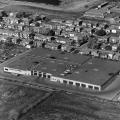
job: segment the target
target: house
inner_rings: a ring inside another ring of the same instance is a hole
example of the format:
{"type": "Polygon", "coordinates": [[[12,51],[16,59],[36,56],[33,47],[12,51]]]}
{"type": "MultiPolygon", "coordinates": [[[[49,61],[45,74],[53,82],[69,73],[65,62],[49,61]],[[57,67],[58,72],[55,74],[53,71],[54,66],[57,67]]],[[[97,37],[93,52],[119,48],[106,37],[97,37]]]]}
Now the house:
{"type": "Polygon", "coordinates": [[[108,53],[106,52],[100,52],[99,54],[100,58],[104,58],[102,59],[108,58],[108,53]]]}
{"type": "Polygon", "coordinates": [[[53,26],[51,24],[53,23],[49,24],[51,23],[42,23],[42,26],[47,29],[48,28],[49,29],[53,29],[53,26]]]}
{"type": "Polygon", "coordinates": [[[49,33],[50,29],[49,28],[39,27],[39,34],[47,35],[49,33]]]}
{"type": "Polygon", "coordinates": [[[19,24],[19,18],[17,18],[13,16],[8,16],[10,17],[3,17],[3,21],[8,24],[19,24]]]}
{"type": "Polygon", "coordinates": [[[120,54],[119,53],[115,53],[113,56],[113,60],[119,60],[120,62],[120,54]]]}
{"type": "Polygon", "coordinates": [[[71,52],[71,51],[75,50],[75,47],[71,46],[67,44],[63,44],[61,47],[61,51],[71,52]]]}
{"type": "Polygon", "coordinates": [[[117,51],[118,46],[119,45],[116,44],[112,45],[112,51],[117,51]]]}
{"type": "Polygon", "coordinates": [[[69,27],[74,25],[74,21],[72,20],[67,20],[63,23],[67,26],[69,26],[69,27]]]}
{"type": "Polygon", "coordinates": [[[20,38],[23,38],[28,39],[30,34],[30,32],[26,31],[22,31],[24,32],[20,32],[20,38]]]}
{"type": "Polygon", "coordinates": [[[115,43],[120,43],[120,36],[115,35],[117,36],[113,35],[115,36],[110,36],[109,41],[111,43],[117,44],[115,43]]]}
{"type": "Polygon", "coordinates": [[[10,36],[19,37],[19,35],[18,31],[8,30],[4,29],[0,29],[0,34],[3,35],[10,36]]]}
{"type": "Polygon", "coordinates": [[[97,18],[104,19],[106,15],[107,11],[108,13],[108,8],[106,7],[104,7],[100,9],[94,9],[96,8],[92,9],[88,10],[90,11],[85,12],[84,17],[96,18],[95,19],[97,18]]]}
{"type": "Polygon", "coordinates": [[[74,25],[72,26],[69,27],[68,25],[65,29],[66,31],[71,32],[75,30],[75,26],[74,25]]]}
{"type": "Polygon", "coordinates": [[[57,37],[56,40],[57,43],[65,44],[69,42],[69,38],[59,37],[57,37]]]}
{"type": "Polygon", "coordinates": [[[67,26],[63,25],[59,24],[61,25],[57,25],[57,29],[61,30],[61,29],[65,30],[67,28],[65,27],[67,26]]]}
{"type": "Polygon", "coordinates": [[[32,27],[35,27],[35,23],[30,23],[31,28],[32,27]]]}
{"type": "Polygon", "coordinates": [[[20,45],[25,46],[27,45],[25,44],[29,44],[29,41],[25,40],[27,39],[22,38],[22,42],[21,40],[20,45]]]}
{"type": "Polygon", "coordinates": [[[46,42],[47,41],[51,41],[51,36],[47,36],[40,34],[35,34],[34,39],[37,40],[46,42]]]}
{"type": "Polygon", "coordinates": [[[40,28],[38,27],[33,27],[33,31],[36,33],[40,33],[40,28]]]}
{"type": "Polygon", "coordinates": [[[0,35],[0,41],[6,42],[8,36],[4,35],[0,35]]]}
{"type": "Polygon", "coordinates": [[[34,47],[38,47],[36,48],[43,46],[41,45],[45,42],[38,40],[34,40],[34,47]]]}
{"type": "Polygon", "coordinates": [[[53,50],[57,50],[61,49],[61,44],[59,43],[51,42],[47,42],[45,46],[45,48],[48,48],[53,50]]]}
{"type": "Polygon", "coordinates": [[[110,37],[111,36],[106,36],[108,35],[104,36],[97,36],[98,40],[98,42],[107,43],[109,41],[110,37]]]}
{"type": "Polygon", "coordinates": [[[29,19],[27,18],[22,18],[22,20],[24,24],[25,25],[29,25],[29,19]]]}
{"type": "Polygon", "coordinates": [[[24,25],[20,24],[19,25],[18,23],[17,28],[19,31],[23,31],[24,29],[24,25]]]}
{"type": "Polygon", "coordinates": [[[79,53],[82,55],[83,54],[87,55],[91,54],[93,50],[88,48],[82,48],[79,53]]]}
{"type": "Polygon", "coordinates": [[[91,50],[91,55],[95,57],[99,57],[99,51],[95,50],[91,50]]]}
{"type": "Polygon", "coordinates": [[[111,59],[112,61],[114,54],[112,53],[108,53],[108,59],[111,59]]]}
{"type": "Polygon", "coordinates": [[[55,23],[59,23],[62,24],[63,23],[63,19],[51,19],[51,22],[55,23]]]}
{"type": "Polygon", "coordinates": [[[55,34],[56,36],[60,36],[62,32],[62,30],[58,29],[56,31],[55,29],[55,34]]]}

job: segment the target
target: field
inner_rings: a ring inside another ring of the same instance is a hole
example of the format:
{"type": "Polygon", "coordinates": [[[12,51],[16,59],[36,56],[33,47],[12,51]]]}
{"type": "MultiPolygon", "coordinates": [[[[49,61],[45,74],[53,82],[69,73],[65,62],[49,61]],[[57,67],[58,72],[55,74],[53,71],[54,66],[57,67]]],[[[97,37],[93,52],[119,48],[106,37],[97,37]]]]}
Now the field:
{"type": "MultiPolygon", "coordinates": [[[[120,120],[120,114],[119,116],[120,107],[120,103],[118,102],[114,102],[102,99],[98,99],[98,98],[86,95],[80,95],[62,92],[54,92],[43,101],[38,103],[38,104],[24,114],[21,115],[18,120],[114,120],[120,120]]],[[[47,93],[47,92],[39,90],[40,91],[33,89],[24,87],[1,83],[0,88],[0,120],[8,120],[15,111],[19,111],[23,110],[26,106],[31,105],[43,98],[47,93]]]]}
{"type": "Polygon", "coordinates": [[[118,104],[113,103],[109,101],[105,102],[106,101],[102,102],[100,100],[96,99],[86,96],[81,95],[81,96],[74,95],[70,94],[62,93],[55,93],[55,94],[47,99],[47,100],[42,103],[44,104],[40,104],[33,109],[19,120],[114,120],[120,120],[120,116],[119,113],[120,109],[120,105],[118,104]]]}
{"type": "Polygon", "coordinates": [[[74,0],[76,1],[72,0],[60,0],[62,1],[59,6],[52,5],[48,4],[41,3],[39,4],[34,2],[30,2],[20,1],[21,0],[17,1],[13,0],[8,0],[5,2],[2,0],[1,1],[2,3],[7,4],[9,4],[6,6],[15,5],[23,5],[35,7],[48,9],[51,10],[61,11],[70,12],[79,12],[84,11],[95,5],[97,5],[101,3],[103,1],[97,0],[91,0],[93,1],[89,0],[74,0]]]}
{"type": "Polygon", "coordinates": [[[29,105],[34,104],[34,102],[42,98],[47,92],[43,91],[38,90],[40,91],[38,91],[36,90],[23,87],[20,86],[7,84],[0,82],[0,120],[8,120],[8,118],[12,117],[13,111],[15,112],[13,113],[17,112],[17,114],[24,109],[25,109],[25,107],[29,105]]]}

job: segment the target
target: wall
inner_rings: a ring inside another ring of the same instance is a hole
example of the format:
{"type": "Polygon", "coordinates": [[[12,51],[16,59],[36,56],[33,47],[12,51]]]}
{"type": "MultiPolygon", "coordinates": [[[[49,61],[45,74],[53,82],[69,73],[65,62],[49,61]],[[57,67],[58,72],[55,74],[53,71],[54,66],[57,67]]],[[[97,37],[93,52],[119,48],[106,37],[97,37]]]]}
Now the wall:
{"type": "Polygon", "coordinates": [[[75,84],[80,84],[78,87],[84,88],[88,88],[89,89],[101,91],[101,86],[87,83],[77,81],[73,80],[66,79],[58,77],[52,76],[50,80],[50,81],[57,82],[62,83],[60,84],[65,84],[72,85],[77,87],[77,85],[75,84]],[[66,82],[68,83],[65,83],[66,82]],[[71,84],[72,83],[74,84],[71,84]],[[96,88],[97,88],[97,89],[96,90],[96,88]]]}
{"type": "Polygon", "coordinates": [[[12,68],[4,67],[4,71],[7,72],[17,74],[23,75],[27,75],[30,76],[31,75],[31,71],[27,71],[16,69],[12,68]]]}

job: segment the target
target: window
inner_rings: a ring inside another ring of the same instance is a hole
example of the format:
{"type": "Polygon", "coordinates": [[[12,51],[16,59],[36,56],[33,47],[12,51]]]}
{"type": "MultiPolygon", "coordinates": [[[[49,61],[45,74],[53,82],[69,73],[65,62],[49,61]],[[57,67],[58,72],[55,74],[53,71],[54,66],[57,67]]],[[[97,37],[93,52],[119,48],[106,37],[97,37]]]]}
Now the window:
{"type": "Polygon", "coordinates": [[[99,90],[99,87],[94,87],[95,90],[99,90]]]}
{"type": "Polygon", "coordinates": [[[63,80],[63,83],[67,84],[67,81],[65,80],[63,80]]]}
{"type": "Polygon", "coordinates": [[[8,68],[6,68],[3,70],[8,71],[8,68]]]}
{"type": "Polygon", "coordinates": [[[72,85],[73,85],[73,82],[69,81],[69,84],[72,85]]]}
{"type": "Polygon", "coordinates": [[[39,73],[39,77],[42,77],[42,73],[40,71],[39,73]]]}
{"type": "Polygon", "coordinates": [[[85,84],[81,84],[81,87],[85,88],[87,86],[85,84]]]}
{"type": "Polygon", "coordinates": [[[34,75],[37,76],[37,72],[34,72],[34,75]]]}
{"type": "Polygon", "coordinates": [[[36,76],[37,76],[37,71],[33,71],[33,75],[36,76]]]}
{"type": "Polygon", "coordinates": [[[48,78],[51,78],[51,75],[47,75],[48,78]]]}
{"type": "Polygon", "coordinates": [[[80,85],[80,83],[76,83],[76,86],[79,87],[80,85]]]}
{"type": "Polygon", "coordinates": [[[39,73],[39,77],[42,77],[42,75],[43,74],[39,73]]]}
{"type": "Polygon", "coordinates": [[[88,87],[89,89],[93,89],[93,86],[89,85],[88,87]]]}
{"type": "Polygon", "coordinates": [[[43,73],[43,78],[46,78],[46,73],[43,73]]]}
{"type": "Polygon", "coordinates": [[[35,75],[33,73],[35,72],[31,71],[31,75],[35,75]]]}

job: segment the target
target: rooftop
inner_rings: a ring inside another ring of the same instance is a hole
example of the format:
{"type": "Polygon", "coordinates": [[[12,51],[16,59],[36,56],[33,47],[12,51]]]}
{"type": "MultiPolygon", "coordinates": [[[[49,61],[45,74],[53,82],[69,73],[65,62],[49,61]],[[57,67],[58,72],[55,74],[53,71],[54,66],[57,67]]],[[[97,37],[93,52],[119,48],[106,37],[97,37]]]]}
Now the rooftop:
{"type": "Polygon", "coordinates": [[[35,70],[49,73],[53,74],[53,76],[74,80],[87,83],[98,85],[102,85],[110,79],[117,73],[120,71],[120,62],[111,61],[94,58],[87,56],[80,55],[67,53],[62,54],[60,51],[54,51],[46,49],[38,48],[37,48],[25,54],[25,55],[20,57],[20,59],[13,60],[12,62],[5,66],[7,67],[24,70],[35,70]],[[63,74],[65,71],[66,70],[70,70],[70,73],[63,76],[63,74]]]}

